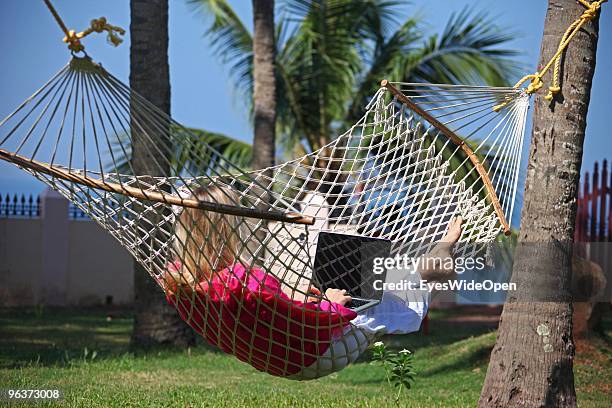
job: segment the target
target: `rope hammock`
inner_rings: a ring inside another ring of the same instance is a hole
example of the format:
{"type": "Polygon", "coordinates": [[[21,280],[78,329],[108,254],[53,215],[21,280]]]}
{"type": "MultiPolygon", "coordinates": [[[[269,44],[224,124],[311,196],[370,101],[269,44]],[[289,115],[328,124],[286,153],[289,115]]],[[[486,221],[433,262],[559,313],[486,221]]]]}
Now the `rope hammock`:
{"type": "MultiPolygon", "coordinates": [[[[330,143],[313,152],[280,165],[257,171],[242,171],[223,155],[140,96],[87,56],[73,56],[69,63],[0,123],[0,158],[24,169],[75,204],[120,242],[160,285],[183,319],[208,341],[262,371],[295,379],[316,378],[338,370],[356,359],[374,338],[354,324],[354,316],[322,298],[315,302],[307,301],[314,291],[313,268],[319,233],[329,232],[391,240],[391,256],[419,257],[433,251],[454,216],[463,218],[462,234],[454,249],[454,256],[469,257],[483,249],[474,243],[489,243],[501,233],[509,233],[516,191],[530,91],[524,89],[476,86],[403,83],[383,81],[359,120],[330,143]]],[[[72,52],[83,52],[78,36],[65,29],[72,52]]],[[[337,252],[336,261],[351,255],[337,252]]],[[[108,26],[105,30],[112,34],[118,27],[108,26]]]]}

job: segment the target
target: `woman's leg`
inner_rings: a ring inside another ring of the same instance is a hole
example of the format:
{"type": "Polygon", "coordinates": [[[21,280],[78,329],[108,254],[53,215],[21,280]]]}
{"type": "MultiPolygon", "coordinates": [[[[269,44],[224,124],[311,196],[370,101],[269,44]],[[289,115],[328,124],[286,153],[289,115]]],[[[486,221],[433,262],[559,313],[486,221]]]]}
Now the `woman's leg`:
{"type": "Polygon", "coordinates": [[[423,280],[431,282],[435,281],[442,282],[449,280],[454,274],[454,264],[451,250],[460,237],[462,230],[462,223],[463,221],[461,217],[455,217],[449,222],[449,226],[447,232],[431,251],[420,259],[419,266],[419,272],[423,280]]]}
{"type": "Polygon", "coordinates": [[[419,262],[417,271],[410,268],[402,269],[393,269],[387,271],[386,283],[394,283],[395,287],[386,286],[381,303],[372,308],[363,311],[353,323],[368,330],[383,332],[389,334],[404,334],[419,330],[422,321],[427,313],[430,295],[424,281],[446,281],[454,274],[454,268],[447,266],[449,262],[440,262],[444,260],[452,259],[451,248],[460,239],[462,220],[459,216],[451,220],[446,234],[429,254],[425,255],[421,260],[429,260],[430,262],[419,262]]]}

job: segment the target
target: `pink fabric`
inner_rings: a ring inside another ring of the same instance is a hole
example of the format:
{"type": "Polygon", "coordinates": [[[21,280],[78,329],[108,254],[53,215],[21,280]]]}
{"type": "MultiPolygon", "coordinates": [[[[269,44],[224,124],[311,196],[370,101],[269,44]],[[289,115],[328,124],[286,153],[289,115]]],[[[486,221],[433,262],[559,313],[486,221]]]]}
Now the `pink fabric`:
{"type": "MultiPolygon", "coordinates": [[[[208,282],[202,281],[194,289],[182,287],[167,291],[167,300],[176,307],[181,317],[210,343],[248,363],[257,369],[278,376],[288,376],[299,372],[316,361],[317,357],[325,353],[329,347],[332,336],[339,334],[357,314],[344,306],[326,301],[318,303],[305,303],[293,300],[283,293],[278,279],[257,268],[247,271],[243,265],[237,264],[218,273],[208,282]]],[[[181,268],[179,263],[169,268],[181,268]]]]}

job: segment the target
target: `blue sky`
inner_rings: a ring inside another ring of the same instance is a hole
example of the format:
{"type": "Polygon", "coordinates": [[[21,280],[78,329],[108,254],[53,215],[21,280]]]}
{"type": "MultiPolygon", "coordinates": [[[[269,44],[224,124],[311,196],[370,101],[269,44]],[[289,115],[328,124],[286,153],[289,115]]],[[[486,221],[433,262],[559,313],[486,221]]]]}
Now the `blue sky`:
{"type": "MultiPolygon", "coordinates": [[[[203,36],[206,25],[206,19],[184,0],[170,0],[170,47],[169,54],[172,95],[172,116],[184,125],[216,131],[250,142],[252,133],[244,103],[235,92],[226,69],[212,53],[208,41],[203,36]]],[[[69,52],[61,41],[63,35],[41,0],[2,0],[0,4],[0,46],[3,62],[0,66],[0,117],[4,117],[45,82],[69,60],[69,52]]],[[[533,73],[537,63],[547,1],[541,0],[487,1],[451,0],[415,1],[405,7],[405,14],[420,13],[426,23],[425,30],[432,33],[441,31],[451,14],[469,5],[478,10],[488,10],[500,26],[516,33],[516,37],[509,46],[521,52],[520,60],[526,73],[533,73]]],[[[604,4],[602,12],[596,71],[589,114],[583,166],[583,172],[592,169],[594,162],[612,158],[612,139],[607,124],[612,94],[612,78],[607,74],[612,71],[612,5],[604,4]]],[[[54,4],[70,28],[80,30],[88,26],[90,19],[105,15],[111,23],[129,29],[129,0],[55,0],[54,4]]],[[[127,83],[129,71],[129,35],[119,49],[108,46],[102,34],[85,40],[88,53],[116,76],[127,83]]],[[[9,165],[0,162],[0,194],[13,193],[39,193],[43,187],[34,178],[9,165]]],[[[251,1],[236,0],[230,1],[247,26],[252,27],[251,1]]]]}

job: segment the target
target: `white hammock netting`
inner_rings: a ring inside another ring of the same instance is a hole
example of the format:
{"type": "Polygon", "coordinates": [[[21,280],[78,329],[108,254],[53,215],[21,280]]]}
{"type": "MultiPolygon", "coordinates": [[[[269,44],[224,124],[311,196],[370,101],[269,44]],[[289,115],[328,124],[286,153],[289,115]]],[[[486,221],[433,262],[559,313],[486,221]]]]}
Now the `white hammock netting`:
{"type": "Polygon", "coordinates": [[[464,219],[461,238],[454,249],[455,256],[470,256],[480,249],[472,243],[489,243],[501,232],[508,232],[517,185],[529,95],[517,89],[450,85],[387,83],[373,96],[362,118],[329,144],[305,156],[264,170],[243,172],[221,154],[139,96],[89,58],[75,58],[0,124],[0,157],[19,166],[65,196],[115,237],[163,288],[184,319],[207,340],[264,372],[295,378],[314,378],[341,368],[334,354],[362,351],[371,339],[352,327],[348,317],[316,302],[304,303],[313,285],[312,274],[318,235],[322,231],[389,239],[393,243],[391,255],[421,256],[431,251],[446,231],[451,218],[459,215],[464,219]],[[326,349],[333,368],[311,365],[326,349]],[[247,292],[249,285],[262,280],[279,291],[257,287],[247,292]],[[340,335],[346,350],[329,347],[330,342],[340,335]],[[502,110],[494,111],[492,107],[504,102],[502,110]],[[309,374],[299,374],[310,365],[309,374]]]}

